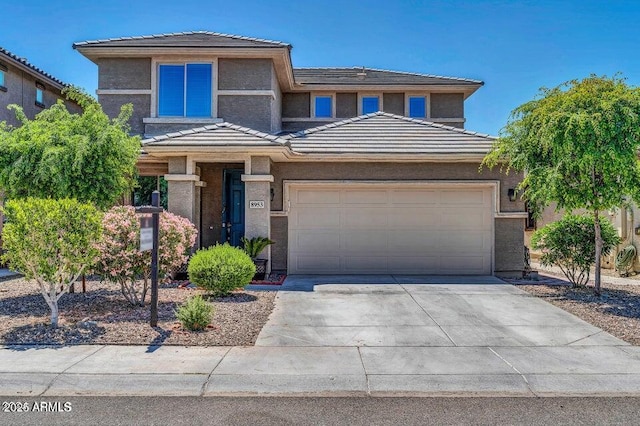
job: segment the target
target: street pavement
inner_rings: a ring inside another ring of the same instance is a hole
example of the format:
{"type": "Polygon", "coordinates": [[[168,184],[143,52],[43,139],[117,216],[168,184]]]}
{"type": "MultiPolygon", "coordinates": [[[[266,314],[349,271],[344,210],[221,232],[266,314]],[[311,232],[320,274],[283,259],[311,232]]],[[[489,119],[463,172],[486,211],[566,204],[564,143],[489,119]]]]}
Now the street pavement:
{"type": "Polygon", "coordinates": [[[0,350],[0,395],[18,397],[91,395],[122,396],[331,396],[335,397],[412,396],[640,396],[640,347],[631,346],[570,314],[493,277],[411,277],[407,276],[341,277],[301,277],[289,277],[276,299],[276,306],[254,347],[105,346],[92,345],[51,348],[33,347],[5,347],[0,350]]]}

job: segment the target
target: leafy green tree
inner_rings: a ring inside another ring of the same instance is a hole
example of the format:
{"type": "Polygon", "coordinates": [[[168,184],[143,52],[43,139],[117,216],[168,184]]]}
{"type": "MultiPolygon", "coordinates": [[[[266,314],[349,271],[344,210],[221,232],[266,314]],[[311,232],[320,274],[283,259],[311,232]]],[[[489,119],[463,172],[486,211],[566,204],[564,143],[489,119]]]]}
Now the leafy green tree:
{"type": "Polygon", "coordinates": [[[103,210],[110,207],[123,195],[131,191],[135,183],[135,167],[140,148],[140,138],[129,136],[128,120],[133,112],[130,104],[123,106],[118,117],[112,120],[104,113],[97,101],[78,89],[72,88],[66,91],[67,96],[80,104],[83,109],[83,114],[72,114],[66,108],[62,100],[41,112],[33,120],[29,120],[18,105],[9,105],[22,125],[14,128],[0,122],[0,187],[8,199],[31,197],[60,199],[65,198],[75,198],[82,202],[91,202],[103,210]]]}
{"type": "Polygon", "coordinates": [[[600,269],[603,244],[600,219],[601,212],[615,208],[623,204],[629,195],[636,201],[640,190],[640,169],[637,155],[640,147],[640,89],[627,85],[624,79],[618,77],[608,78],[593,75],[582,80],[572,80],[552,89],[542,88],[537,98],[522,105],[515,109],[491,151],[482,162],[490,167],[498,165],[507,172],[512,168],[517,171],[526,171],[525,177],[519,186],[522,196],[540,210],[555,201],[559,209],[570,211],[583,208],[593,216],[595,236],[595,292],[600,295],[601,280],[600,269]]]}
{"type": "MultiPolygon", "coordinates": [[[[589,281],[590,269],[595,260],[595,239],[594,218],[590,215],[575,215],[567,214],[560,220],[548,224],[534,233],[531,240],[531,244],[534,249],[541,251],[542,255],[540,261],[545,266],[558,265],[564,274],[575,287],[584,286],[589,281]]],[[[602,221],[601,226],[601,237],[603,241],[602,250],[602,255],[608,255],[620,241],[616,230],[609,221],[602,221]]]]}
{"type": "Polygon", "coordinates": [[[58,301],[68,291],[70,287],[96,260],[98,253],[95,243],[101,237],[101,215],[92,204],[81,203],[72,199],[53,200],[45,199],[28,198],[21,200],[8,200],[3,211],[8,220],[3,230],[3,246],[7,250],[2,260],[8,261],[11,267],[19,271],[29,280],[35,280],[51,311],[51,326],[58,327],[58,301]]]}

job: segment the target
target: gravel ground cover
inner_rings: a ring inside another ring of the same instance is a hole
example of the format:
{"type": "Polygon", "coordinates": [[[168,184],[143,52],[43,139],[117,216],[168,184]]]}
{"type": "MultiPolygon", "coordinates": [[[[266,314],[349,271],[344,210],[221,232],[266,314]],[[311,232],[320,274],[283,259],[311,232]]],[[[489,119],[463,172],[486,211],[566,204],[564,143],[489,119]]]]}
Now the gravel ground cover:
{"type": "Polygon", "coordinates": [[[179,283],[160,284],[159,291],[158,327],[149,327],[149,292],[147,296],[147,305],[143,307],[131,307],[123,297],[118,286],[97,281],[87,281],[87,293],[66,294],[59,300],[60,322],[57,330],[48,326],[50,311],[36,285],[21,278],[0,282],[0,344],[125,344],[158,345],[245,346],[253,344],[272,310],[275,292],[269,291],[238,291],[227,297],[210,299],[215,308],[213,320],[207,331],[191,332],[184,329],[176,319],[174,312],[178,305],[199,290],[178,287],[179,283]]]}
{"type": "Polygon", "coordinates": [[[511,282],[531,294],[541,298],[625,341],[634,345],[640,345],[640,286],[634,285],[625,285],[609,284],[603,285],[602,296],[596,296],[592,286],[572,289],[570,285],[546,284],[520,284],[525,281],[511,282]]]}

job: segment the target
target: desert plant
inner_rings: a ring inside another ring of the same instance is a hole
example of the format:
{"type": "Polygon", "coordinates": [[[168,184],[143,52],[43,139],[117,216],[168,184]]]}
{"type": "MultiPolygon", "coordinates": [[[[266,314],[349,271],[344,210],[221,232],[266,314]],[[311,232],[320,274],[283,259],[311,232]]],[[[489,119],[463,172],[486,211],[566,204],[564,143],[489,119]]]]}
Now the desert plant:
{"type": "Polygon", "coordinates": [[[45,300],[51,311],[51,326],[58,327],[58,302],[71,286],[94,262],[98,253],[94,243],[101,238],[101,219],[100,214],[93,205],[81,203],[73,199],[56,200],[28,198],[23,200],[7,200],[4,210],[7,220],[2,233],[3,247],[6,251],[3,258],[14,269],[22,273],[27,279],[36,281],[45,300]]]}
{"type": "Polygon", "coordinates": [[[248,255],[241,249],[226,243],[222,245],[218,244],[212,247],[197,251],[191,259],[188,266],[188,272],[189,280],[196,285],[205,289],[210,292],[215,296],[223,296],[228,295],[231,291],[249,284],[256,271],[254,263],[248,255]]]}
{"type": "MultiPolygon", "coordinates": [[[[135,213],[135,208],[128,206],[115,206],[105,214],[103,220],[103,239],[96,245],[100,253],[98,261],[95,267],[95,272],[104,280],[116,283],[121,287],[122,294],[133,305],[143,306],[148,288],[151,271],[151,251],[139,252],[140,225],[139,220],[140,215],[135,213]]],[[[159,277],[164,276],[186,262],[196,238],[197,231],[192,223],[186,219],[167,212],[161,212],[160,217],[159,242],[159,277]]]]}
{"type": "Polygon", "coordinates": [[[186,302],[179,306],[175,313],[176,317],[187,330],[196,331],[204,330],[211,321],[214,309],[210,302],[205,301],[201,295],[196,295],[189,298],[186,302]]]}
{"type": "MultiPolygon", "coordinates": [[[[557,265],[573,285],[575,287],[586,285],[589,279],[590,269],[594,263],[595,249],[595,239],[594,220],[592,216],[584,215],[566,215],[560,220],[549,224],[534,233],[531,242],[533,248],[542,252],[541,261],[542,266],[557,265]]],[[[603,255],[607,255],[620,241],[616,231],[610,221],[601,221],[601,234],[603,242],[603,255]]]]}
{"type": "Polygon", "coordinates": [[[274,243],[275,242],[265,237],[256,237],[249,239],[242,237],[241,239],[243,246],[244,251],[248,254],[251,259],[255,259],[266,247],[274,243]]]}

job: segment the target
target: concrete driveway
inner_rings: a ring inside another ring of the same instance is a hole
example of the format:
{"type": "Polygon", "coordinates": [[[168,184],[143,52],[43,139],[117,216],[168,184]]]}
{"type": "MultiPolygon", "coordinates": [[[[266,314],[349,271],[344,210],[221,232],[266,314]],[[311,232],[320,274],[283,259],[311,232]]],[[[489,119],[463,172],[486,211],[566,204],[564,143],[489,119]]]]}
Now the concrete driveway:
{"type": "Polygon", "coordinates": [[[336,346],[399,347],[481,347],[618,346],[626,343],[562,310],[494,277],[426,277],[388,276],[360,276],[291,276],[277,297],[275,309],[255,343],[260,346],[336,346]]]}

